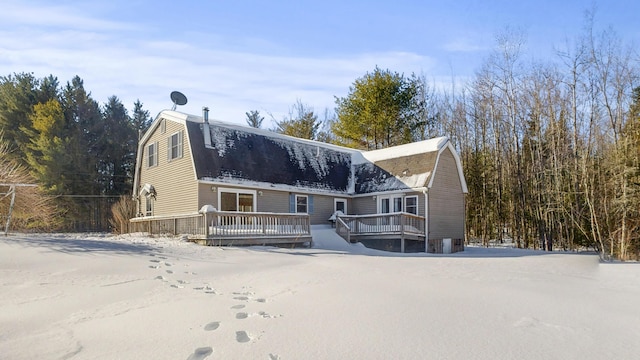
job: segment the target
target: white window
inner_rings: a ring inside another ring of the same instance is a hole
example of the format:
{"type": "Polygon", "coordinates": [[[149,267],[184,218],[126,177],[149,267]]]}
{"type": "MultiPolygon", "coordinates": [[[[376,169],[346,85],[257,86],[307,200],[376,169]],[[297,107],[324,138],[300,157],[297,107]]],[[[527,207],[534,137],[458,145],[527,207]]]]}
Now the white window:
{"type": "Polygon", "coordinates": [[[296,213],[307,213],[308,211],[308,197],[305,195],[296,195],[295,198],[296,209],[296,213]]]}
{"type": "Polygon", "coordinates": [[[405,199],[405,212],[410,213],[416,215],[418,215],[418,197],[416,196],[407,196],[405,199]]]}
{"type": "Polygon", "coordinates": [[[339,211],[340,211],[344,214],[347,214],[347,200],[345,199],[340,199],[336,198],[335,200],[334,198],[334,212],[339,211]]]}
{"type": "Polygon", "coordinates": [[[256,207],[256,190],[244,190],[236,189],[218,188],[218,203],[221,211],[255,212],[256,207]]]}
{"type": "Polygon", "coordinates": [[[182,138],[184,132],[180,131],[168,137],[168,160],[170,161],[174,159],[180,158],[183,156],[183,152],[182,148],[183,146],[183,142],[182,138]]]}
{"type": "Polygon", "coordinates": [[[379,196],[378,209],[378,213],[384,213],[399,212],[403,211],[403,200],[402,196],[398,195],[392,196],[379,196]]]}
{"type": "Polygon", "coordinates": [[[157,154],[158,146],[157,141],[153,143],[148,145],[147,148],[147,153],[148,167],[158,166],[158,159],[157,154]]]}
{"type": "Polygon", "coordinates": [[[160,130],[161,134],[164,134],[166,131],[166,120],[164,119],[162,119],[160,125],[160,130]]]}
{"type": "Polygon", "coordinates": [[[152,216],[153,214],[153,201],[151,197],[150,196],[146,196],[148,197],[145,197],[146,207],[145,216],[152,216]]]}

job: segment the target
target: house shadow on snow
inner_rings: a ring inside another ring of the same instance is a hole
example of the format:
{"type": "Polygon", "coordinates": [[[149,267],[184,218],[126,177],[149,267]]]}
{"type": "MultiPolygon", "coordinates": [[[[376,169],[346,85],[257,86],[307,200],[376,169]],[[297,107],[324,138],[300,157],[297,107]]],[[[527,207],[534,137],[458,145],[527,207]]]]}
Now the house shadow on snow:
{"type": "Polygon", "coordinates": [[[111,239],[105,236],[105,240],[96,239],[89,236],[86,238],[74,238],[62,235],[52,234],[17,234],[1,238],[0,241],[8,243],[45,248],[54,251],[72,254],[75,253],[104,253],[125,255],[126,254],[148,254],[158,251],[158,247],[153,246],[146,244],[139,244],[111,239]]]}
{"type": "Polygon", "coordinates": [[[463,251],[450,254],[440,254],[420,252],[404,253],[386,251],[368,248],[359,243],[354,244],[346,244],[339,246],[315,247],[303,249],[298,248],[294,249],[290,249],[275,247],[250,247],[252,250],[282,254],[301,256],[310,256],[314,257],[330,255],[361,256],[411,258],[466,258],[470,259],[477,258],[512,258],[557,255],[582,256],[597,256],[597,254],[590,252],[571,252],[559,251],[549,252],[538,250],[511,248],[490,248],[469,246],[463,251]]]}

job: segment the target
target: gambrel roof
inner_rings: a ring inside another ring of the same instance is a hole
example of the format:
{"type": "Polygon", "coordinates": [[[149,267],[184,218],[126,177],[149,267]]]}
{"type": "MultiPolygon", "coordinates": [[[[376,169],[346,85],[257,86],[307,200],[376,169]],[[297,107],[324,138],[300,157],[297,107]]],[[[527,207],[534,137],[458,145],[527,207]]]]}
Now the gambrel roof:
{"type": "Polygon", "coordinates": [[[215,120],[205,122],[202,117],[166,110],[159,114],[151,128],[141,141],[138,156],[139,163],[145,139],[162,119],[184,123],[186,130],[186,145],[191,153],[196,178],[201,181],[251,186],[326,192],[353,195],[406,190],[427,190],[431,186],[440,155],[445,149],[450,149],[456,161],[463,192],[467,192],[459,157],[448,139],[443,137],[372,151],[361,151],[325,143],[291,137],[266,130],[247,127],[215,120]]]}

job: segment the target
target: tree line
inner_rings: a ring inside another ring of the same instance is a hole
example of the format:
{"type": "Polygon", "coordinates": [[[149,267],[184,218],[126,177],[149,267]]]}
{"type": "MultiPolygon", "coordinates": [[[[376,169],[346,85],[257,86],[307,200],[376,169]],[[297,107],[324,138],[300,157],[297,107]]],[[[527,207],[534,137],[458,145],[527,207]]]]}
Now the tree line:
{"type": "MultiPolygon", "coordinates": [[[[62,87],[56,77],[50,76],[40,79],[28,72],[0,77],[0,127],[4,144],[8,145],[3,155],[13,166],[26,169],[32,182],[38,184],[42,195],[51,199],[50,203],[57,214],[55,224],[48,225],[61,230],[103,230],[107,228],[111,204],[121,195],[131,193],[132,182],[138,137],[150,125],[151,119],[139,100],[134,103],[131,115],[116,96],[111,97],[101,106],[84,87],[82,78],[76,76],[62,87]]],[[[28,181],[23,176],[21,181],[28,181]]]]}

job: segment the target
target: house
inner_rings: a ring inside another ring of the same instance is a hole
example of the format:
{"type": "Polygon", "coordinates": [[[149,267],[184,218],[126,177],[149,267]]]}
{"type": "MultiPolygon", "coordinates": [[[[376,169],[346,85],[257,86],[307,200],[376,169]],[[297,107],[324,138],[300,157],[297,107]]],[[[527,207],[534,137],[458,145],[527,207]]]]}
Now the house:
{"type": "Polygon", "coordinates": [[[131,222],[167,221],[164,226],[174,226],[181,217],[206,217],[204,224],[197,225],[191,220],[192,227],[199,227],[199,236],[221,244],[247,244],[310,241],[308,231],[298,232],[291,230],[318,224],[327,224],[334,213],[336,231],[349,241],[389,250],[444,252],[463,250],[465,209],[464,195],[467,191],[459,156],[449,140],[444,137],[373,151],[361,151],[324,143],[287,136],[268,131],[208,119],[208,110],[197,116],[166,110],[159,114],[139,143],[134,182],[134,194],[138,208],[138,217],[131,222]],[[258,241],[253,231],[261,232],[258,241]]]}

